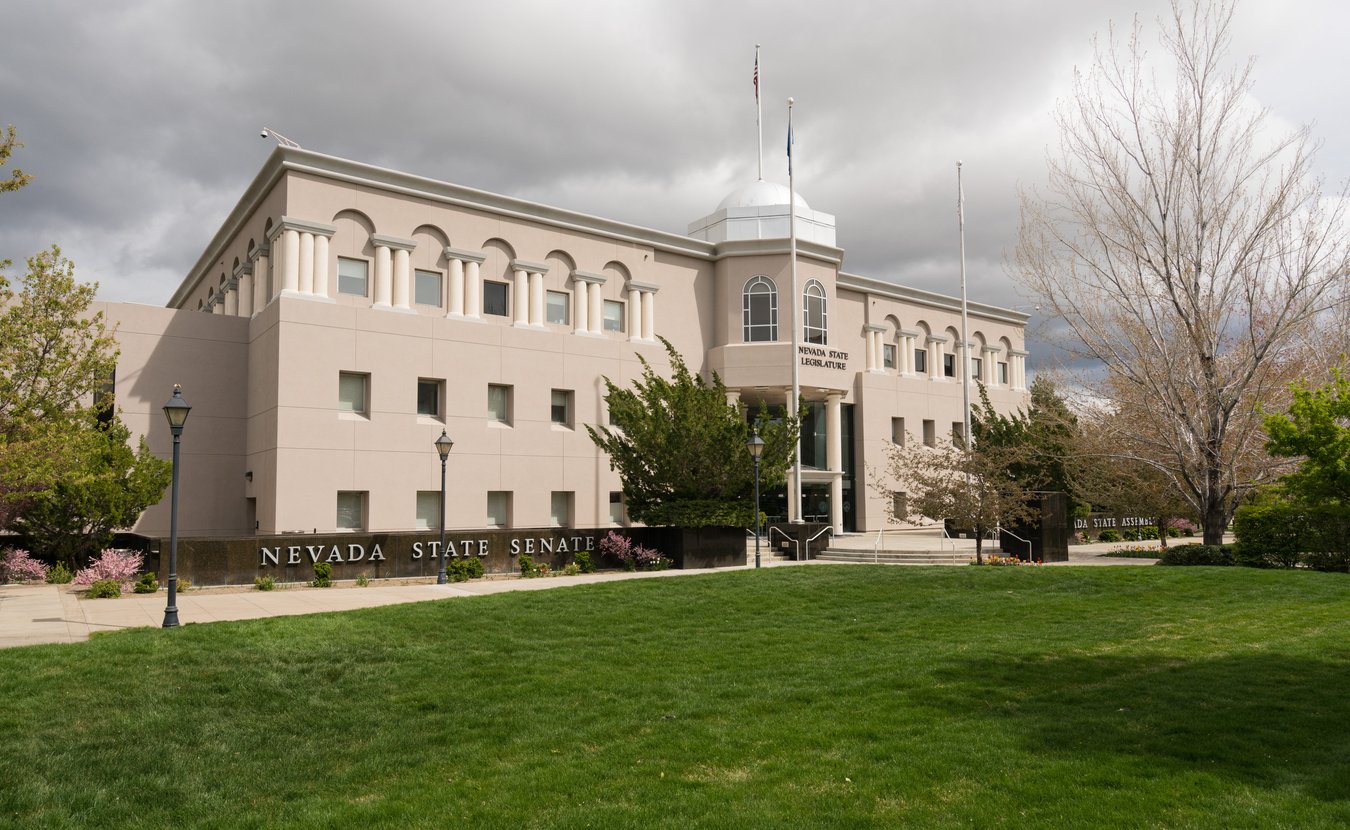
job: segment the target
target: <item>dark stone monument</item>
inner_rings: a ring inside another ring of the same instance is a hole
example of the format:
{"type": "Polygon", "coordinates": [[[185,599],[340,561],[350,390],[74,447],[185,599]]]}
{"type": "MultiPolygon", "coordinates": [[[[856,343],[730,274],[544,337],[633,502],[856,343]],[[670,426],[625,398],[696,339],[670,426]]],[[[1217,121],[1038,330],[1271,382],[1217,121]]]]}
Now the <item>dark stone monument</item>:
{"type": "Polygon", "coordinates": [[[1000,533],[1000,548],[1003,553],[1014,556],[1025,561],[1060,562],[1068,561],[1068,543],[1071,533],[1068,496],[1061,492],[1038,492],[1033,503],[1038,518],[1030,522],[1011,525],[1000,533]]]}

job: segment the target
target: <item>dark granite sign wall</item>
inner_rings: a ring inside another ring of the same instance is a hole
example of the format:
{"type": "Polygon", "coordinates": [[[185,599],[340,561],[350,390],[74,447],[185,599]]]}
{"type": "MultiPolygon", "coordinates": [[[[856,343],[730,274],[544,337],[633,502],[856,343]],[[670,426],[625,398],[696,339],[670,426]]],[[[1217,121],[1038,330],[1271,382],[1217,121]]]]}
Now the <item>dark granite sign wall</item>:
{"type": "MultiPolygon", "coordinates": [[[[451,561],[468,557],[479,559],[488,573],[511,573],[519,570],[518,557],[522,554],[558,570],[574,560],[576,551],[587,551],[597,567],[621,567],[621,563],[601,561],[599,542],[611,529],[545,529],[461,531],[447,532],[445,551],[440,550],[439,532],[298,534],[178,539],[178,574],[195,585],[251,584],[257,576],[270,575],[280,582],[303,582],[312,579],[314,563],[329,562],[335,579],[429,577],[437,574],[443,555],[451,561]]],[[[677,528],[626,528],[619,531],[639,543],[659,550],[680,568],[718,567],[745,564],[745,532],[738,528],[705,528],[691,531],[677,528]]],[[[147,553],[145,566],[166,581],[169,539],[141,539],[147,553]]]]}

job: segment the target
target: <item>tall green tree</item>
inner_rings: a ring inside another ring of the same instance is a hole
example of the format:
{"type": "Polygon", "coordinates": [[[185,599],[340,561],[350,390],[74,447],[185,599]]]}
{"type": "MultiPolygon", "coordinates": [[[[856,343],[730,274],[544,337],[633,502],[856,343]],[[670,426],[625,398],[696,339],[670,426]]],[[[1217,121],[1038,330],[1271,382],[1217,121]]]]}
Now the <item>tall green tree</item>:
{"type": "MultiPolygon", "coordinates": [[[[622,389],[606,378],[606,397],[610,426],[586,427],[594,443],[609,455],[611,467],[620,473],[629,517],[649,525],[710,526],[751,526],[755,523],[753,499],[754,468],[746,445],[752,431],[743,406],[728,405],[726,386],[714,372],[710,381],[690,371],[674,347],[662,338],[671,365],[671,378],[661,377],[641,356],[642,374],[631,389],[622,389]]],[[[798,434],[799,416],[772,417],[762,404],[753,425],[765,444],[760,463],[761,489],[782,485],[798,434]]]]}
{"type": "Polygon", "coordinates": [[[28,268],[17,291],[0,273],[0,523],[7,526],[32,497],[46,490],[78,462],[76,434],[88,428],[90,411],[101,387],[114,372],[117,349],[100,313],[89,313],[97,286],[77,282],[72,263],[55,247],[27,259],[28,268]]]}
{"type": "Polygon", "coordinates": [[[976,448],[1010,447],[1021,446],[1025,451],[1009,454],[1010,464],[1008,474],[1017,479],[1026,490],[1061,491],[1076,499],[1072,480],[1066,468],[1066,462],[1072,452],[1077,420],[1059,393],[1053,381],[1044,376],[1038,376],[1031,385],[1029,408],[1004,415],[994,409],[983,384],[979,386],[980,402],[972,407],[971,431],[976,448]]]}
{"type": "Polygon", "coordinates": [[[114,413],[91,413],[90,423],[75,434],[77,464],[63,473],[50,488],[34,496],[15,525],[27,538],[32,549],[46,559],[64,562],[74,570],[111,543],[115,530],[131,526],[146,508],[160,501],[171,479],[171,463],[152,455],[143,436],[134,451],[130,444],[130,431],[114,413]]]}
{"type": "MultiPolygon", "coordinates": [[[[0,136],[0,167],[6,166],[14,150],[23,146],[17,139],[16,131],[13,125],[8,125],[5,130],[0,136]]],[[[16,191],[30,182],[32,177],[18,168],[13,168],[8,178],[0,178],[0,193],[16,191]]]]}
{"type": "Polygon", "coordinates": [[[1303,458],[1298,468],[1282,478],[1287,494],[1310,504],[1333,503],[1350,507],[1350,381],[1340,369],[1334,369],[1331,381],[1320,388],[1310,388],[1301,383],[1294,384],[1288,412],[1267,416],[1264,426],[1269,436],[1266,449],[1275,456],[1303,458]]]}

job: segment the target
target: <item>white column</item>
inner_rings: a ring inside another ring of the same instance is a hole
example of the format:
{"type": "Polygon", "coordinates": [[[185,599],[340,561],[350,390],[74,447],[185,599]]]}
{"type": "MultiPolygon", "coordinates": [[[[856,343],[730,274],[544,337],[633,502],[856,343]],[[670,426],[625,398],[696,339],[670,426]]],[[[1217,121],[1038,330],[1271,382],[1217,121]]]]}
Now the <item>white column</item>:
{"type": "Polygon", "coordinates": [[[378,308],[387,308],[391,307],[392,288],[391,284],[392,268],[392,257],[390,247],[383,245],[377,245],[375,249],[375,260],[373,294],[373,301],[372,306],[378,308]]]}
{"type": "Polygon", "coordinates": [[[878,353],[878,341],[877,332],[868,328],[864,330],[865,340],[865,355],[866,359],[865,364],[866,371],[876,371],[880,366],[880,359],[878,353]]]}
{"type": "Polygon", "coordinates": [[[239,295],[238,297],[237,312],[239,316],[248,317],[252,315],[254,306],[253,291],[253,276],[248,273],[244,273],[239,277],[238,288],[239,295]]]}
{"type": "Polygon", "coordinates": [[[732,389],[728,388],[726,391],[726,399],[728,406],[738,406],[740,402],[740,389],[732,389]]]}
{"type": "Polygon", "coordinates": [[[238,316],[238,296],[237,291],[233,288],[226,288],[225,291],[223,313],[227,316],[238,316]]]}
{"type": "Polygon", "coordinates": [[[603,305],[602,287],[600,283],[591,282],[588,286],[589,303],[588,332],[595,334],[603,334],[604,330],[603,305]]]}
{"type": "Polygon", "coordinates": [[[638,292],[641,300],[642,312],[642,339],[651,341],[655,339],[654,330],[654,306],[655,292],[651,291],[638,292]]]}
{"type": "Polygon", "coordinates": [[[629,336],[631,340],[641,339],[641,301],[640,292],[634,288],[630,288],[628,292],[627,323],[629,336]]]}
{"type": "Polygon", "coordinates": [[[329,290],[329,237],[322,234],[316,234],[314,238],[313,269],[313,295],[327,299],[330,295],[329,290]]]}
{"type": "Polygon", "coordinates": [[[842,467],[841,405],[841,394],[832,392],[827,395],[826,418],[826,445],[828,469],[834,474],[831,478],[830,521],[836,534],[843,532],[842,467]]]}
{"type": "Polygon", "coordinates": [[[528,307],[529,303],[528,276],[526,271],[518,269],[514,271],[513,310],[513,316],[514,324],[520,326],[528,325],[529,320],[528,307]]]}
{"type": "Polygon", "coordinates": [[[299,235],[298,289],[301,294],[312,295],[314,284],[314,234],[303,230],[299,235]]]}
{"type": "Polygon", "coordinates": [[[929,362],[929,372],[931,380],[939,380],[943,378],[944,350],[944,341],[940,338],[936,338],[930,336],[927,341],[929,362]]]}
{"type": "Polygon", "coordinates": [[[410,309],[410,262],[409,251],[400,247],[393,250],[393,276],[392,295],[393,307],[400,309],[410,309]]]}
{"type": "Polygon", "coordinates": [[[538,272],[529,272],[529,321],[531,326],[544,326],[544,301],[543,274],[538,272]]]}
{"type": "Polygon", "coordinates": [[[460,316],[464,314],[465,299],[464,286],[464,260],[452,257],[449,261],[449,271],[447,292],[448,304],[448,315],[460,316]]]}
{"type": "Polygon", "coordinates": [[[260,254],[256,259],[253,266],[254,282],[254,296],[253,313],[258,313],[264,310],[272,295],[272,290],[268,279],[270,259],[266,254],[260,254]]]}
{"type": "Polygon", "coordinates": [[[298,291],[299,269],[299,234],[297,230],[287,228],[282,234],[283,244],[282,259],[283,279],[282,290],[294,293],[298,291]]]}
{"type": "Polygon", "coordinates": [[[574,279],[573,284],[572,306],[574,333],[579,334],[588,332],[589,292],[589,286],[587,282],[574,279]]]}
{"type": "Polygon", "coordinates": [[[482,304],[481,299],[481,290],[482,286],[480,272],[480,262],[471,260],[467,264],[465,292],[465,315],[470,318],[477,319],[481,317],[482,304]]]}

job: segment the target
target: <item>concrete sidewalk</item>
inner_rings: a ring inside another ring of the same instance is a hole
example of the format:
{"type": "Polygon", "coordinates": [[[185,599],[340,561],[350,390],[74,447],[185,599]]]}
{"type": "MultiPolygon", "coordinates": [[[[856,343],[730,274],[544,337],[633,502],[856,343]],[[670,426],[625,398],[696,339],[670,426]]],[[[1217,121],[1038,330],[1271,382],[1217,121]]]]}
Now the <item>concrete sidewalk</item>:
{"type": "MultiPolygon", "coordinates": [[[[620,572],[526,579],[512,578],[488,579],[442,585],[430,584],[382,584],[374,581],[365,589],[347,584],[333,588],[281,587],[268,593],[240,585],[237,589],[209,589],[180,592],[177,597],[180,624],[189,624],[351,610],[397,604],[527,590],[540,590],[631,579],[670,578],[693,574],[719,572],[744,568],[722,568],[639,572],[620,572]]],[[[164,590],[149,595],[127,594],[118,599],[88,599],[70,585],[0,585],[0,648],[49,643],[71,643],[87,640],[92,633],[162,625],[167,596],[164,590]]],[[[800,563],[764,561],[765,567],[782,567],[800,563]]]]}

